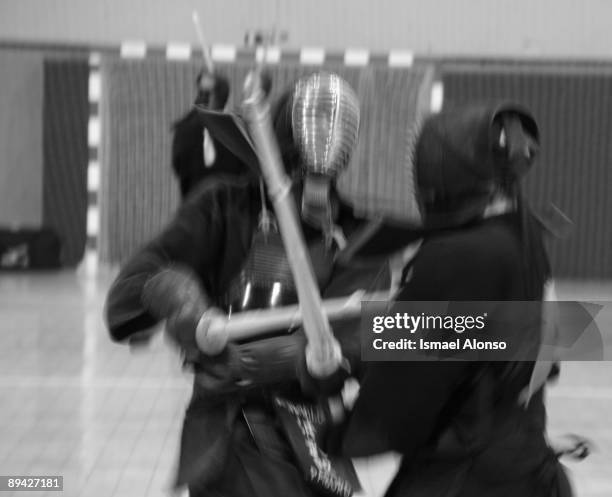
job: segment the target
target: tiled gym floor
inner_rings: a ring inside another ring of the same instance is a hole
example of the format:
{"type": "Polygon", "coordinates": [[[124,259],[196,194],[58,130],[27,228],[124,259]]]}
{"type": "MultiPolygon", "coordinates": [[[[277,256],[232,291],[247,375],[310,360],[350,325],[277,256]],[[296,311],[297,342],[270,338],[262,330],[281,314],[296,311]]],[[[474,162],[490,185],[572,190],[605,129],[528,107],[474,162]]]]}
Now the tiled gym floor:
{"type": "MultiPolygon", "coordinates": [[[[102,322],[102,303],[113,272],[101,267],[95,274],[83,267],[78,270],[36,274],[0,273],[0,475],[64,475],[64,492],[1,492],[0,496],[61,495],[68,497],[154,497],[168,495],[168,484],[173,471],[182,416],[190,388],[190,376],[181,370],[178,358],[160,338],[148,348],[139,352],[111,342],[102,322]]],[[[611,497],[612,491],[612,363],[566,363],[560,383],[549,390],[550,431],[554,434],[578,433],[594,439],[598,450],[586,461],[568,463],[579,497],[611,497]]],[[[359,463],[360,473],[368,496],[380,495],[389,476],[391,463],[386,459],[359,463]]],[[[581,299],[612,300],[612,284],[566,283],[559,284],[558,292],[561,299],[581,299]]],[[[606,322],[612,323],[612,316],[606,316],[606,322]]]]}

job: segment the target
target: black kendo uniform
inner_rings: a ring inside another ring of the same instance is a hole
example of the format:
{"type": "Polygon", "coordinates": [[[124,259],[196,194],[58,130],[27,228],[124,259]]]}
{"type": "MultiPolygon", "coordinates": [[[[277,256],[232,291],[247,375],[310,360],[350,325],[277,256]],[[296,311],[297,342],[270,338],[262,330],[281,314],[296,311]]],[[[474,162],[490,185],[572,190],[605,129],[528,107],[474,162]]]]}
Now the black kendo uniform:
{"type": "MultiPolygon", "coordinates": [[[[201,353],[193,358],[195,374],[193,395],[186,413],[182,437],[177,483],[189,486],[191,495],[262,496],[310,496],[321,494],[307,484],[272,406],[272,394],[301,399],[308,392],[318,395],[322,386],[307,373],[303,358],[304,339],[299,332],[289,335],[268,338],[269,348],[251,350],[252,344],[229,344],[220,355],[211,356],[201,353]]],[[[109,292],[106,307],[106,318],[113,340],[126,340],[171,314],[160,309],[173,306],[176,298],[184,309],[192,299],[195,306],[202,306],[197,297],[203,291],[207,304],[225,310],[239,310],[254,294],[246,291],[241,299],[235,288],[245,288],[244,276],[251,265],[261,268],[257,261],[269,264],[269,251],[262,255],[254,247],[272,234],[261,231],[262,198],[259,183],[248,178],[215,178],[200,185],[183,204],[170,224],[163,232],[126,262],[109,292]],[[147,293],[152,281],[173,279],[166,296],[157,294],[151,301],[147,293]]],[[[304,224],[304,234],[314,260],[314,268],[323,297],[345,296],[360,288],[367,289],[388,284],[387,263],[359,265],[353,260],[343,260],[337,249],[330,250],[320,231],[304,224]]],[[[350,246],[353,238],[363,240],[369,225],[353,216],[351,207],[338,199],[336,223],[342,228],[350,246]]],[[[344,354],[353,358],[360,354],[356,322],[333,327],[344,354]]],[[[295,302],[291,284],[287,286],[280,274],[276,281],[283,283],[277,306],[295,302]]],[[[341,371],[336,382],[333,378],[322,387],[332,389],[340,388],[345,374],[341,371]]],[[[295,157],[295,149],[282,142],[283,159],[295,157]]],[[[204,307],[197,312],[187,312],[192,330],[204,307]]],[[[278,270],[284,264],[273,263],[263,274],[264,278],[278,270]]],[[[179,326],[180,317],[169,317],[168,326],[179,326]]]]}
{"type": "MultiPolygon", "coordinates": [[[[172,169],[178,180],[181,195],[183,199],[205,178],[221,175],[241,175],[248,174],[249,170],[231,151],[209,133],[207,139],[212,142],[212,149],[214,156],[208,164],[204,153],[205,127],[201,115],[193,108],[177,121],[172,127],[173,133],[171,156],[172,169]]],[[[229,82],[223,77],[215,75],[213,88],[206,91],[199,90],[196,103],[210,107],[214,110],[221,110],[225,105],[229,96],[229,82]]],[[[198,81],[203,75],[198,76],[198,81]]]]}
{"type": "MultiPolygon", "coordinates": [[[[569,496],[571,491],[563,470],[545,440],[546,414],[541,389],[531,400],[527,408],[518,404],[519,392],[529,383],[533,362],[503,363],[444,362],[371,363],[368,367],[361,384],[361,390],[344,436],[345,455],[360,456],[388,450],[403,454],[401,466],[386,495],[390,497],[533,497],[569,496]]],[[[423,127],[416,150],[416,173],[426,224],[432,227],[406,274],[408,279],[396,300],[404,301],[486,301],[541,300],[543,287],[550,273],[538,226],[521,200],[518,211],[483,219],[480,213],[490,197],[490,184],[514,190],[526,158],[522,153],[509,158],[504,154],[512,139],[506,135],[504,148],[495,144],[501,130],[494,125],[497,109],[472,107],[431,117],[423,127]]],[[[520,124],[519,141],[528,148],[537,141],[537,129],[532,118],[519,108],[507,107],[505,116],[513,117],[512,124],[520,124]]]]}

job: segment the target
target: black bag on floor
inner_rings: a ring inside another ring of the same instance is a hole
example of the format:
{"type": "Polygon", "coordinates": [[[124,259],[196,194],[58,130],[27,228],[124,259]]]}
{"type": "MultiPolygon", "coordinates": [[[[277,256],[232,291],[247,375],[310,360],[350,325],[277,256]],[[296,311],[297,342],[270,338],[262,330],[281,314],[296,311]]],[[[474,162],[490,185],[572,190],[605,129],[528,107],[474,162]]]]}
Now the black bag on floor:
{"type": "Polygon", "coordinates": [[[47,228],[39,229],[20,229],[16,230],[0,229],[0,269],[47,269],[58,268],[62,265],[60,261],[61,249],[61,240],[54,230],[47,228]]]}

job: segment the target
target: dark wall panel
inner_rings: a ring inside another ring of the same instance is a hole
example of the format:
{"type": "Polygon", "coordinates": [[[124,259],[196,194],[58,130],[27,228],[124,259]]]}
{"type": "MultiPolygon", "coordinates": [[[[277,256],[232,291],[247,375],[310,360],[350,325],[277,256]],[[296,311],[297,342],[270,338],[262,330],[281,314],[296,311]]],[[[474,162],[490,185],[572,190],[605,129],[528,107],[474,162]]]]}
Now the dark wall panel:
{"type": "Polygon", "coordinates": [[[60,236],[63,244],[62,263],[71,266],[76,265],[83,257],[86,241],[87,206],[88,202],[87,183],[88,150],[87,135],[89,111],[88,96],[88,80],[89,68],[87,59],[68,60],[50,59],[44,62],[43,157],[43,224],[55,229],[60,236]]]}

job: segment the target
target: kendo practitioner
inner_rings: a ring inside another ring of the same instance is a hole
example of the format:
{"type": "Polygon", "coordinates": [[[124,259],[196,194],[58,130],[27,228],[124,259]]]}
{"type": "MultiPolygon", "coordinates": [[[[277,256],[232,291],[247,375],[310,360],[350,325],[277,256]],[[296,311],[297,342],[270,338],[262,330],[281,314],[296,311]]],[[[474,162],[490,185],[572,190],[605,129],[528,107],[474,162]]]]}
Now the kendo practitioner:
{"type": "MultiPolygon", "coordinates": [[[[527,402],[519,400],[531,377],[535,362],[407,361],[369,364],[362,380],[360,393],[344,433],[343,451],[352,457],[394,450],[402,455],[401,465],[385,496],[389,497],[566,497],[572,493],[561,465],[546,440],[546,412],[541,388],[527,402]]],[[[537,154],[539,136],[536,122],[528,111],[516,105],[476,106],[446,110],[425,120],[416,145],[415,156],[416,185],[426,233],[419,251],[405,272],[405,282],[396,300],[402,301],[541,301],[551,270],[543,242],[543,225],[537,221],[520,192],[520,182],[537,154]]]]}
{"type": "MultiPolygon", "coordinates": [[[[204,317],[296,303],[295,288],[269,201],[259,181],[252,177],[215,178],[198,186],[165,229],[125,263],[109,291],[104,312],[112,339],[127,342],[165,319],[167,334],[183,353],[185,361],[194,371],[193,395],[187,410],[182,434],[177,486],[188,486],[191,496],[280,496],[350,495],[346,490],[313,484],[297,465],[298,458],[272,400],[276,395],[298,400],[339,390],[347,374],[347,367],[322,379],[310,374],[303,332],[271,329],[268,337],[240,343],[228,342],[228,336],[211,336],[202,351],[196,344],[196,329],[204,317]]],[[[282,99],[273,116],[282,158],[290,177],[306,241],[323,298],[350,295],[357,289],[370,289],[388,284],[387,264],[359,262],[345,254],[355,252],[355,243],[363,243],[372,231],[370,223],[356,218],[350,205],[342,199],[335,186],[337,174],[347,166],[354,143],[350,139],[332,168],[311,169],[295,141],[294,98],[298,85],[282,99]]],[[[305,109],[314,116],[311,139],[325,144],[333,126],[322,126],[339,113],[319,107],[305,109]]],[[[353,357],[360,352],[355,323],[346,328],[332,324],[344,355],[353,357]]],[[[349,94],[358,112],[358,101],[346,83],[334,75],[321,74],[319,80],[335,77],[336,87],[349,94]]],[[[338,99],[320,98],[326,105],[338,99]]],[[[342,100],[348,95],[326,95],[342,100]]],[[[341,124],[354,123],[355,115],[341,124]]],[[[309,77],[299,82],[309,85],[309,77]]]]}
{"type": "MultiPolygon", "coordinates": [[[[203,179],[219,175],[242,175],[249,174],[249,169],[235,154],[209,133],[198,111],[194,108],[177,121],[172,127],[173,135],[171,155],[171,162],[173,171],[178,180],[181,197],[183,200],[203,179]]],[[[217,73],[213,73],[203,70],[198,75],[196,80],[197,90],[197,95],[194,103],[210,110],[221,111],[226,107],[230,92],[230,85],[227,78],[217,73]]],[[[267,95],[271,89],[271,77],[266,73],[263,82],[263,90],[267,95]]]]}

